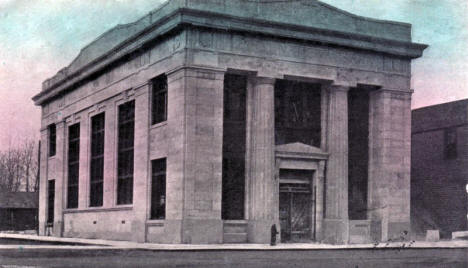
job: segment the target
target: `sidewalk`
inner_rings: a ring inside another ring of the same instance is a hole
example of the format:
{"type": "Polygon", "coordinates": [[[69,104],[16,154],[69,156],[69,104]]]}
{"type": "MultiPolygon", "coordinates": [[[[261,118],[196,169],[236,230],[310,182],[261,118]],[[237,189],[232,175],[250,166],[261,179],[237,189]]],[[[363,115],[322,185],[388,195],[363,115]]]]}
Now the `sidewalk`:
{"type": "Polygon", "coordinates": [[[0,244],[2,238],[7,239],[12,239],[27,240],[39,242],[79,244],[79,246],[61,245],[0,245],[0,249],[74,249],[97,249],[101,250],[112,249],[134,249],[164,251],[209,251],[232,250],[260,250],[264,251],[277,250],[330,250],[353,249],[400,249],[415,248],[419,249],[442,248],[468,248],[468,240],[455,240],[434,242],[418,241],[413,243],[407,242],[397,242],[374,244],[359,244],[337,245],[314,243],[297,243],[279,244],[275,246],[271,246],[266,244],[215,244],[203,245],[181,244],[162,244],[140,243],[125,241],[119,241],[95,239],[69,238],[20,234],[10,234],[0,233],[0,244]]]}

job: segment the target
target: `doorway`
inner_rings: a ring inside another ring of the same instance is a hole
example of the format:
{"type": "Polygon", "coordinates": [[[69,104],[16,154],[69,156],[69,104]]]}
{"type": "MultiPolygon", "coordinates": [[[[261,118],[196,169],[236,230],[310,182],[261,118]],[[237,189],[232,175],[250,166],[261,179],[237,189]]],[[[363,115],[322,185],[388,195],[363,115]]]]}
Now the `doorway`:
{"type": "Polygon", "coordinates": [[[313,170],[296,170],[280,169],[279,216],[281,231],[281,242],[309,242],[315,238],[314,209],[314,196],[312,188],[313,170]]]}

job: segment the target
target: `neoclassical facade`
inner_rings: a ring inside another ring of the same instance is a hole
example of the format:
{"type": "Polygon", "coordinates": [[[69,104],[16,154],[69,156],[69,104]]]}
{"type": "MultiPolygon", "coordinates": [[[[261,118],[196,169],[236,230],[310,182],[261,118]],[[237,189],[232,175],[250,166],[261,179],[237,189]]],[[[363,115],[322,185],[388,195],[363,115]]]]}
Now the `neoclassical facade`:
{"type": "Polygon", "coordinates": [[[364,243],[400,237],[410,230],[411,60],[420,57],[427,46],[411,42],[411,25],[359,17],[314,0],[268,1],[226,0],[170,0],[134,23],[116,26],[84,48],[71,64],[43,83],[43,90],[32,99],[42,107],[42,145],[40,173],[40,235],[112,239],[157,243],[269,243],[272,224],[276,225],[282,242],[364,243]]]}

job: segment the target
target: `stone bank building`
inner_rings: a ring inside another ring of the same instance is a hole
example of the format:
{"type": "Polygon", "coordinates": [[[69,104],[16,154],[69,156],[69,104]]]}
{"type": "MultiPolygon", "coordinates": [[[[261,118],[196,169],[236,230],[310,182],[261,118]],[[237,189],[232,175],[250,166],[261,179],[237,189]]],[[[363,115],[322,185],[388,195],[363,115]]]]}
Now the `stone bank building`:
{"type": "Polygon", "coordinates": [[[389,240],[410,229],[410,216],[411,60],[420,57],[427,46],[411,42],[411,25],[359,17],[314,0],[268,1],[226,0],[170,0],[136,22],[115,27],[84,48],[72,63],[44,82],[42,91],[32,99],[42,107],[41,140],[47,149],[41,152],[39,232],[56,236],[113,239],[157,243],[269,243],[271,225],[277,224],[282,242],[305,242],[352,243],[389,240]]]}

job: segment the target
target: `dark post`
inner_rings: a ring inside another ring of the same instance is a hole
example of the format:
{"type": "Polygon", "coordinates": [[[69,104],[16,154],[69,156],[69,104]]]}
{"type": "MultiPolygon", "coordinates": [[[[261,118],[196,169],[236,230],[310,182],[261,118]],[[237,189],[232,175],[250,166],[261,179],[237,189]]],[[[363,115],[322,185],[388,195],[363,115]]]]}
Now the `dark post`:
{"type": "Polygon", "coordinates": [[[36,177],[35,186],[37,185],[37,187],[34,187],[36,192],[37,198],[37,203],[38,205],[36,215],[36,230],[38,236],[39,234],[39,207],[40,199],[39,197],[40,193],[39,189],[40,181],[40,170],[41,162],[40,164],[41,158],[41,142],[39,139],[38,145],[37,164],[37,173],[36,177]]]}
{"type": "Polygon", "coordinates": [[[271,227],[271,240],[270,244],[271,246],[275,246],[276,244],[276,237],[279,232],[277,231],[276,224],[273,224],[271,227]]]}

